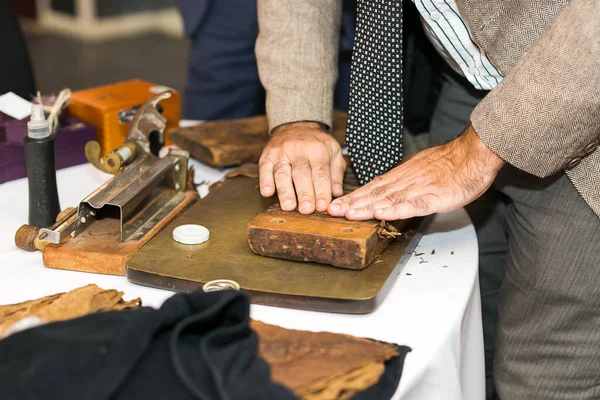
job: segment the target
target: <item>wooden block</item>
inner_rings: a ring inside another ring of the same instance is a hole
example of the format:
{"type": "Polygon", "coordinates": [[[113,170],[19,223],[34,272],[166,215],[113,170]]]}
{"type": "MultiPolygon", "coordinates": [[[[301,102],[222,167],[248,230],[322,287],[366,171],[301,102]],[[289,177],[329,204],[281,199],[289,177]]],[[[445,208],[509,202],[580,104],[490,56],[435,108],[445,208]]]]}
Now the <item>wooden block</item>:
{"type": "MultiPolygon", "coordinates": [[[[267,119],[264,115],[250,118],[208,122],[194,127],[176,129],[169,134],[171,142],[181,148],[190,152],[191,157],[205,164],[220,168],[240,165],[244,163],[257,163],[264,148],[269,140],[267,119]]],[[[346,131],[347,114],[337,110],[334,114],[334,128],[332,135],[343,145],[346,131]]]]}
{"type": "MultiPolygon", "coordinates": [[[[382,235],[382,228],[379,221],[350,221],[343,218],[334,218],[325,213],[316,213],[308,215],[302,215],[296,211],[288,212],[282,210],[278,206],[270,208],[256,217],[247,225],[248,243],[253,252],[260,255],[290,260],[321,263],[348,269],[364,269],[387,247],[393,238],[389,236],[382,235]]],[[[407,221],[396,221],[393,226],[398,231],[406,225],[407,221]]]]}
{"type": "Polygon", "coordinates": [[[104,274],[119,275],[124,276],[126,272],[126,264],[128,259],[172,220],[198,199],[197,191],[185,191],[186,198],[149,231],[142,239],[134,242],[125,243],[121,242],[120,221],[115,218],[107,218],[95,220],[90,226],[77,236],[69,239],[60,245],[51,244],[42,249],[43,262],[46,267],[104,274]]]}

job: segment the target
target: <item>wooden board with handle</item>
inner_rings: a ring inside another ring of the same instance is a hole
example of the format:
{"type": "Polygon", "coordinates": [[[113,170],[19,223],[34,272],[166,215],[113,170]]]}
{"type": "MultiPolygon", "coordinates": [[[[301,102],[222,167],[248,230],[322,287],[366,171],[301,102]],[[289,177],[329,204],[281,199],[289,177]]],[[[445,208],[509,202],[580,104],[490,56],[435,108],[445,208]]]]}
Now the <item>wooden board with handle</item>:
{"type": "Polygon", "coordinates": [[[222,279],[234,280],[242,289],[251,295],[253,303],[300,309],[348,313],[371,313],[383,301],[417,244],[428,222],[418,219],[412,220],[402,231],[402,235],[393,240],[375,259],[369,267],[356,270],[334,267],[322,264],[279,259],[257,255],[248,247],[247,226],[250,221],[273,205],[275,198],[261,198],[258,188],[258,180],[255,165],[242,173],[233,173],[223,182],[214,186],[209,194],[192,206],[160,232],[127,261],[127,278],[134,283],[176,291],[190,291],[200,288],[207,282],[222,279]],[[198,245],[186,245],[173,241],[172,232],[178,225],[199,224],[205,226],[210,232],[210,240],[198,245]]]}
{"type": "Polygon", "coordinates": [[[197,191],[186,191],[184,200],[163,218],[139,240],[125,243],[121,241],[121,230],[119,218],[105,218],[94,221],[90,226],[77,236],[69,239],[59,245],[49,244],[42,251],[43,262],[46,267],[53,268],[104,274],[119,275],[124,276],[126,272],[126,264],[128,259],[168,224],[199,198],[197,191]]]}

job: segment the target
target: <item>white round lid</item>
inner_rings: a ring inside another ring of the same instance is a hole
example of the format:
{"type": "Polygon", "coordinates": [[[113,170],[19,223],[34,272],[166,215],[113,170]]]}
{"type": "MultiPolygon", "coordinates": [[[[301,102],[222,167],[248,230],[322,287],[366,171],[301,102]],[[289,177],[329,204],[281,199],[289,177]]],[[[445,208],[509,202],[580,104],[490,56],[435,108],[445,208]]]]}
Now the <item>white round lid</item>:
{"type": "Polygon", "coordinates": [[[209,230],[205,227],[200,225],[190,224],[179,226],[173,230],[173,239],[178,242],[184,244],[199,244],[205,242],[209,240],[210,234],[209,230]]]}

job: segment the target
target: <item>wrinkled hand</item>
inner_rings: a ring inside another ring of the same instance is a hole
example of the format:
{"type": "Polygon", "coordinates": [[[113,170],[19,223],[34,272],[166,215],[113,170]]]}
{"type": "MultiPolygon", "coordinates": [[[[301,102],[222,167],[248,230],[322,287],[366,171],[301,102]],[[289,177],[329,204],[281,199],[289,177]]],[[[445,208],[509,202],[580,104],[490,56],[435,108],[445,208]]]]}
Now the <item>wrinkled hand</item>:
{"type": "Polygon", "coordinates": [[[454,210],[472,202],[487,190],[505,162],[485,146],[471,125],[462,134],[448,143],[422,151],[382,176],[378,177],[359,189],[332,202],[328,208],[329,215],[342,216],[352,220],[364,220],[371,219],[390,220],[407,219],[413,217],[454,210]]]}
{"type": "Polygon", "coordinates": [[[275,130],[259,161],[260,191],[263,196],[270,197],[277,191],[281,208],[286,211],[294,210],[299,203],[299,212],[303,214],[309,214],[315,211],[325,212],[333,196],[341,196],[343,192],[342,186],[346,164],[341,152],[340,146],[336,140],[323,130],[321,124],[310,122],[300,122],[280,126],[275,130]]]}

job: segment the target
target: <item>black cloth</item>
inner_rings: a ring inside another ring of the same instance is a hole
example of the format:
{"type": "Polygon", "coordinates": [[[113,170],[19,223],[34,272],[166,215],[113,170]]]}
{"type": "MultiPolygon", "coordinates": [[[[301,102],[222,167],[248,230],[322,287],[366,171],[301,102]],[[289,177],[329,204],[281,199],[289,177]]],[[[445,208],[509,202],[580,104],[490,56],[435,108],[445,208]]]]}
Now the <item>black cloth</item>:
{"type": "Polygon", "coordinates": [[[0,95],[5,93],[11,91],[26,99],[30,99],[35,93],[35,87],[32,69],[26,44],[24,40],[17,16],[15,14],[10,0],[0,0],[0,95]]]}
{"type": "MultiPolygon", "coordinates": [[[[0,341],[0,400],[20,399],[128,399],[137,398],[160,399],[296,399],[294,395],[284,387],[271,381],[267,363],[257,356],[258,336],[249,327],[249,297],[235,290],[207,293],[178,294],[167,300],[159,310],[144,307],[135,310],[99,313],[68,321],[53,323],[18,333],[0,341]]],[[[356,396],[355,400],[390,398],[398,385],[407,348],[400,349],[402,356],[390,361],[379,384],[356,396]]]]}
{"type": "Polygon", "coordinates": [[[388,361],[385,365],[385,370],[378,383],[363,391],[353,396],[350,400],[362,400],[385,399],[390,399],[395,392],[399,384],[403,369],[404,362],[407,354],[411,352],[411,348],[407,346],[402,346],[396,345],[399,355],[395,358],[388,361]]]}

